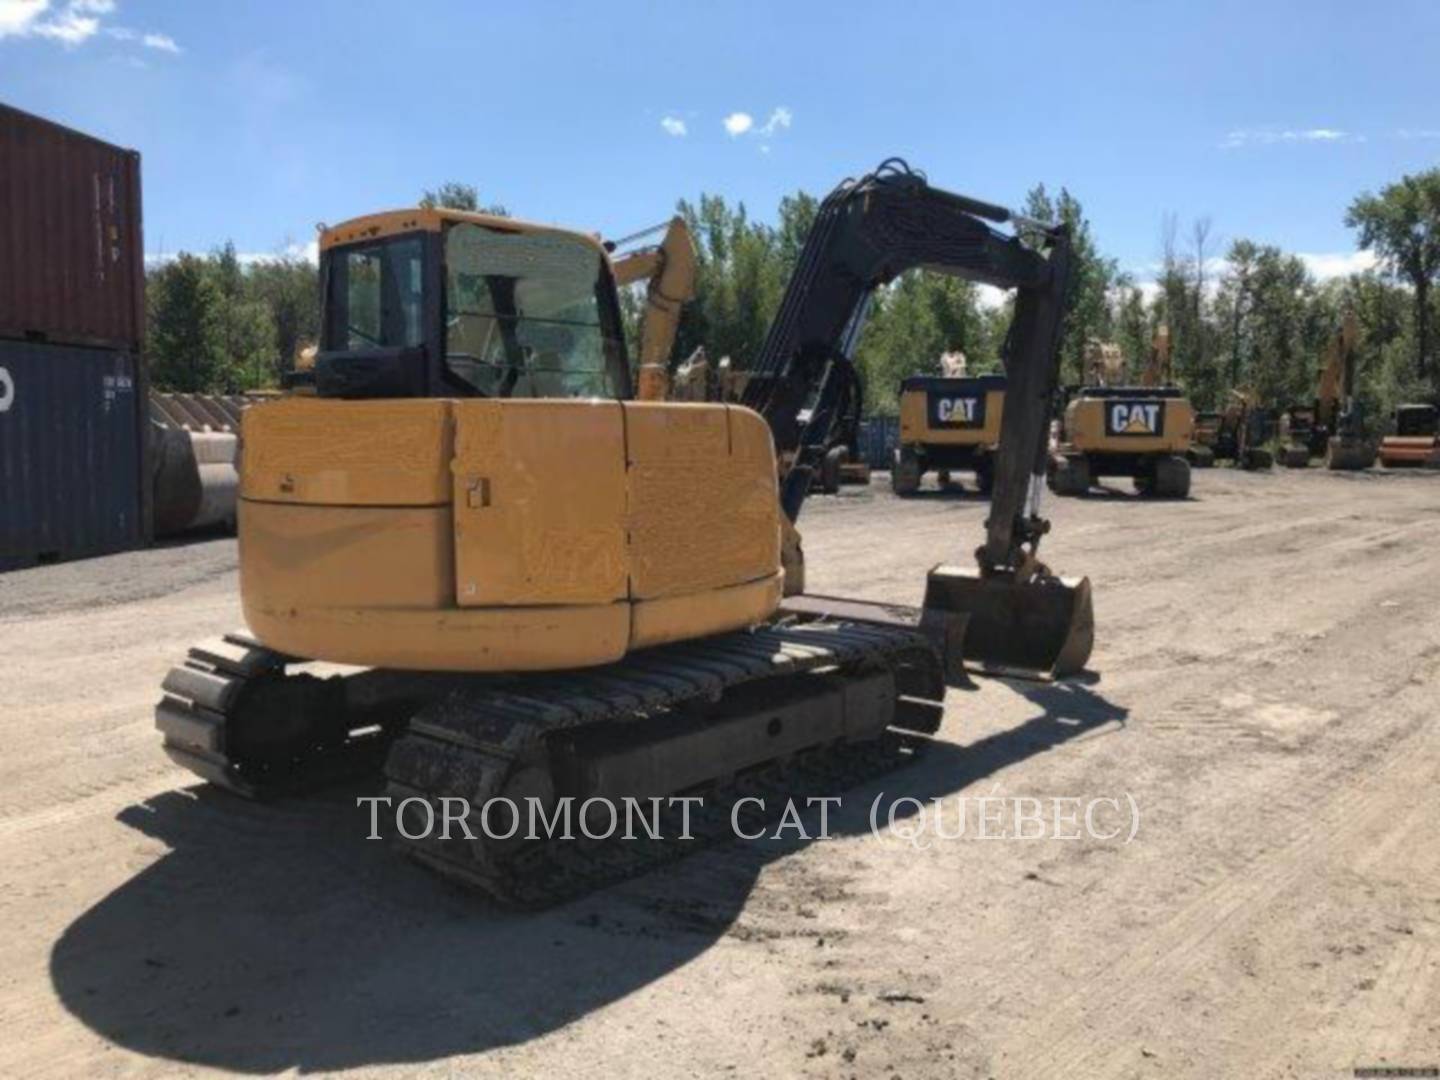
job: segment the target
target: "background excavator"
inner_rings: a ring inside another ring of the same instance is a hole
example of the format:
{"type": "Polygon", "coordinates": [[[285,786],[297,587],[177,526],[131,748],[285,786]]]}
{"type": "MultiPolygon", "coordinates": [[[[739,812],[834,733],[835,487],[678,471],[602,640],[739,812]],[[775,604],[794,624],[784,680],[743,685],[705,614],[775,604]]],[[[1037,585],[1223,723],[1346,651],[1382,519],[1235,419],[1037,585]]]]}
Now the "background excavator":
{"type": "MultiPolygon", "coordinates": [[[[822,204],[764,344],[743,381],[744,404],[663,402],[665,358],[649,349],[634,381],[620,331],[616,264],[592,236],[502,218],[430,208],[375,214],[326,230],[321,239],[323,326],[312,395],[267,402],[245,411],[239,530],[241,601],[249,631],[199,645],[167,676],[156,716],[170,757],[207,780],[249,797],[294,790],[383,761],[389,795],[405,808],[399,842],[419,861],[510,903],[543,904],[647,867],[675,846],[497,839],[525,806],[549,815],[572,803],[704,792],[724,819],[741,783],[834,788],[902,762],[939,726],[946,684],[964,679],[963,662],[1060,677],[1083,668],[1094,637],[1089,582],[1059,580],[1038,559],[1048,406],[1054,389],[1069,265],[1069,233],[936,188],[901,163],[840,185],[822,204]],[[870,293],[912,266],[1019,290],[1006,351],[1009,385],[990,516],[975,568],[934,567],[921,612],[803,593],[803,554],[795,524],[831,436],[870,293]],[[471,811],[447,838],[428,828],[463,798],[471,811]],[[308,661],[359,668],[323,678],[308,661]]],[[[683,289],[683,250],[652,281],[648,334],[664,336],[683,289]]]]}
{"type": "Polygon", "coordinates": [[[911,375],[901,381],[899,397],[900,432],[891,473],[892,489],[902,498],[916,494],[926,473],[933,470],[942,489],[950,487],[954,470],[973,470],[977,492],[988,496],[994,484],[993,463],[999,440],[1005,393],[1004,374],[968,375],[911,375]]]}
{"type": "Polygon", "coordinates": [[[1084,495],[1098,478],[1131,477],[1138,492],[1145,496],[1185,498],[1190,490],[1190,465],[1187,455],[1191,449],[1195,415],[1189,400],[1179,388],[1169,384],[1169,329],[1162,326],[1154,339],[1150,355],[1137,385],[1115,385],[1108,380],[1116,376],[1115,354],[1099,348],[1087,366],[1087,377],[1105,381],[1075,388],[1064,409],[1059,441],[1050,470],[1050,485],[1060,495],[1084,495]]]}
{"type": "Polygon", "coordinates": [[[1272,413],[1259,405],[1256,392],[1248,388],[1237,388],[1230,391],[1225,408],[1214,416],[1214,432],[1209,443],[1215,461],[1230,461],[1235,466],[1248,471],[1268,470],[1274,466],[1274,454],[1265,444],[1273,437],[1275,426],[1272,413]]]}
{"type": "Polygon", "coordinates": [[[1359,425],[1354,396],[1354,380],[1359,333],[1358,322],[1353,312],[1347,312],[1339,329],[1331,335],[1326,345],[1315,398],[1311,404],[1292,406],[1280,418],[1281,463],[1288,468],[1306,468],[1312,458],[1321,458],[1330,470],[1357,470],[1370,467],[1375,461],[1375,446],[1364,438],[1359,425]]]}

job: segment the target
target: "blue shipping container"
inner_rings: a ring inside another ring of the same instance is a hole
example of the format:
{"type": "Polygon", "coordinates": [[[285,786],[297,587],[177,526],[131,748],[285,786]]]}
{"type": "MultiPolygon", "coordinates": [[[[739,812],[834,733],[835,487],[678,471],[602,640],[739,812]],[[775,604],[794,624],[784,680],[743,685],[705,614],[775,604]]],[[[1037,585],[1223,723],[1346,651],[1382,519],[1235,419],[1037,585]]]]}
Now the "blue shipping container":
{"type": "Polygon", "coordinates": [[[873,469],[890,470],[899,438],[899,417],[886,417],[876,416],[862,421],[859,430],[859,457],[873,469]]]}
{"type": "Polygon", "coordinates": [[[135,358],[126,351],[0,340],[0,569],[134,548],[144,542],[141,441],[145,433],[135,358]]]}

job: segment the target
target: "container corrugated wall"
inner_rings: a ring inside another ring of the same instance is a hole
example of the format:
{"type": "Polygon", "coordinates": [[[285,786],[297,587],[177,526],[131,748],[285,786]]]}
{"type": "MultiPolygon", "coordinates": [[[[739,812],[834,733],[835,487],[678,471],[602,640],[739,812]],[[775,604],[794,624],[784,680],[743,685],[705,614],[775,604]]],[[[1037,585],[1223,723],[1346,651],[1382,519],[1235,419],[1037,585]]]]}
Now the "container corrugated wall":
{"type": "Polygon", "coordinates": [[[0,104],[0,568],[120,550],[148,542],[152,535],[147,379],[143,363],[144,279],[139,155],[0,104]]]}
{"type": "Polygon", "coordinates": [[[899,417],[885,417],[877,416],[862,421],[859,430],[859,457],[873,469],[886,470],[890,469],[893,463],[894,454],[899,440],[899,417]]]}
{"type": "Polygon", "coordinates": [[[0,104],[0,338],[136,349],[143,334],[143,252],[139,155],[0,104]]]}
{"type": "Polygon", "coordinates": [[[128,352],[0,340],[0,570],[43,561],[125,550],[145,540],[141,493],[142,466],[136,421],[139,384],[134,357],[128,352]]]}

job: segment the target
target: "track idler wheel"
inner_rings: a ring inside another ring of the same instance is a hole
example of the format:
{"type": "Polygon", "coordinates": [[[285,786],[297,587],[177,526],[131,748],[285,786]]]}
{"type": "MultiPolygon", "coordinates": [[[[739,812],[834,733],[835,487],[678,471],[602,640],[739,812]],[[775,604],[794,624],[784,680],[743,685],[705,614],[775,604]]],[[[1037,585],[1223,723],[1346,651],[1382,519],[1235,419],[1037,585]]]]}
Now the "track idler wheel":
{"type": "Polygon", "coordinates": [[[272,768],[284,768],[312,756],[316,753],[343,744],[347,735],[345,690],[341,678],[324,679],[305,674],[258,679],[246,686],[227,731],[227,752],[233,760],[272,768]]]}

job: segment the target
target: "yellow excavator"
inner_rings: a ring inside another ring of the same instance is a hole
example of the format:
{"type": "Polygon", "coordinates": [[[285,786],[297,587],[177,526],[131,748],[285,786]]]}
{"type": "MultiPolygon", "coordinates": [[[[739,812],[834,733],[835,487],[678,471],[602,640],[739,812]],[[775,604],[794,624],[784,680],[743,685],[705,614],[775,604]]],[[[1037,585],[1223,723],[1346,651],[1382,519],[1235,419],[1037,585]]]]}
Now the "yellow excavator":
{"type": "Polygon", "coordinates": [[[1347,312],[1339,329],[1331,335],[1326,345],[1315,398],[1310,405],[1291,406],[1280,418],[1280,460],[1286,468],[1306,468],[1312,458],[1321,458],[1329,470],[1362,470],[1374,464],[1377,449],[1362,434],[1356,413],[1353,388],[1359,331],[1358,320],[1353,312],[1347,312]]]}
{"type": "Polygon", "coordinates": [[[1089,582],[1057,578],[1038,559],[1048,406],[1054,389],[1069,264],[1069,233],[935,187],[895,160],[840,186],[822,203],[763,346],[747,367],[742,404],[664,401],[662,339],[686,292],[683,242],[649,269],[651,337],[636,379],[620,331],[616,262],[593,236],[504,218],[432,208],[374,213],[321,234],[322,335],[312,394],[259,404],[244,413],[239,524],[241,601],[248,630],[198,645],[166,678],[156,717],[168,755],[202,778],[247,797],[292,792],[381,764],[398,816],[396,842],[422,863],[511,904],[545,904],[642,870],[687,845],[576,843],[528,833],[518,820],[524,806],[548,816],[588,800],[654,799],[699,793],[716,814],[758,784],[782,794],[847,784],[908,760],[940,723],[945,687],[965,680],[964,664],[1059,677],[1083,668],[1094,636],[1089,582]],[[990,517],[975,568],[932,568],[920,611],[805,593],[797,521],[853,368],[850,351],[872,291],[914,266],[1018,290],[1007,355],[1009,386],[990,517]],[[328,676],[311,662],[348,666],[328,676]],[[447,822],[460,799],[468,815],[447,822]]]}
{"type": "Polygon", "coordinates": [[[1189,493],[1192,475],[1187,455],[1193,443],[1195,412],[1182,390],[1169,384],[1170,352],[1168,327],[1162,326],[1153,341],[1151,353],[1138,385],[1116,385],[1109,381],[1121,371],[1101,350],[1087,367],[1105,380],[1098,385],[1079,386],[1064,409],[1060,439],[1051,465],[1049,480],[1054,492],[1065,495],[1084,495],[1100,477],[1131,477],[1138,492],[1143,496],[1185,498],[1189,493]]]}

